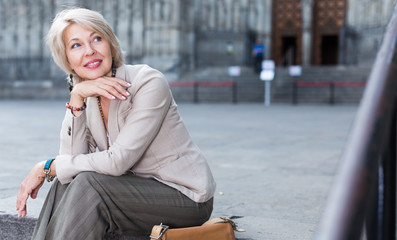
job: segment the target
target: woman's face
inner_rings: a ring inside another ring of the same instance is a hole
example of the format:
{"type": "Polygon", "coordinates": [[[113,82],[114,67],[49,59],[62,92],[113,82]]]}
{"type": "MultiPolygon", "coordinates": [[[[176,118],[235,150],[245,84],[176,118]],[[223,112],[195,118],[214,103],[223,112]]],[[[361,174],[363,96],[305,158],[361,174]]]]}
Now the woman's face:
{"type": "Polygon", "coordinates": [[[64,35],[64,41],[66,48],[66,54],[69,65],[80,78],[88,80],[92,80],[104,76],[111,76],[112,56],[109,42],[98,33],[83,27],[77,24],[73,24],[66,28],[64,35]]]}

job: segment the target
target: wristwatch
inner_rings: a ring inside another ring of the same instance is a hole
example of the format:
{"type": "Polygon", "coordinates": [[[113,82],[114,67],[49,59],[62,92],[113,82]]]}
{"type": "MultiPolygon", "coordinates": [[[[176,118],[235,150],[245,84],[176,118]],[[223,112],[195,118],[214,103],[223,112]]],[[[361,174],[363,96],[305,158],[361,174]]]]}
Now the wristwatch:
{"type": "Polygon", "coordinates": [[[51,176],[49,175],[51,171],[50,167],[52,162],[56,159],[55,158],[51,158],[47,160],[44,167],[43,171],[45,175],[45,180],[46,178],[47,182],[50,182],[54,180],[56,176],[51,176]]]}

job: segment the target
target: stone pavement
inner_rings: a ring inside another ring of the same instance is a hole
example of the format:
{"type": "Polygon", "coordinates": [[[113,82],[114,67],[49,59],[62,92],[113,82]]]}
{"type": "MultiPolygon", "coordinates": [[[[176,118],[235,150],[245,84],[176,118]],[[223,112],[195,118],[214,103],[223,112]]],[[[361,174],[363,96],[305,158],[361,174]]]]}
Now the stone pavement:
{"type": "MultiPolygon", "coordinates": [[[[242,216],[236,221],[240,227],[246,229],[247,233],[236,233],[237,238],[259,240],[266,239],[279,240],[290,239],[313,239],[345,142],[357,109],[356,105],[273,105],[269,107],[259,104],[196,104],[181,103],[178,108],[193,138],[207,157],[212,168],[217,184],[213,216],[242,216]]],[[[2,100],[0,104],[0,163],[2,167],[0,174],[0,235],[5,231],[1,224],[9,223],[18,234],[19,238],[8,235],[8,239],[18,239],[29,234],[29,230],[23,235],[24,226],[31,226],[38,214],[50,184],[45,183],[36,200],[28,200],[28,215],[32,218],[16,219],[15,202],[19,186],[25,176],[36,162],[57,154],[59,142],[58,138],[61,121],[65,112],[64,101],[54,101],[2,100]]]]}

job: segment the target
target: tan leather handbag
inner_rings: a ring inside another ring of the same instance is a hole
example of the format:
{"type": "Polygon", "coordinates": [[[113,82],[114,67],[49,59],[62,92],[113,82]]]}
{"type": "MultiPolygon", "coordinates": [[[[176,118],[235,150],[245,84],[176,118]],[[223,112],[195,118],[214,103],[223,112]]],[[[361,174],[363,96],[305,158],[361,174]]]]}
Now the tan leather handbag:
{"type": "Polygon", "coordinates": [[[162,224],[156,225],[152,228],[151,240],[213,240],[235,240],[234,231],[245,231],[242,229],[238,229],[235,223],[231,220],[227,218],[213,218],[204,223],[203,225],[194,227],[180,228],[171,229],[167,226],[162,224]]]}

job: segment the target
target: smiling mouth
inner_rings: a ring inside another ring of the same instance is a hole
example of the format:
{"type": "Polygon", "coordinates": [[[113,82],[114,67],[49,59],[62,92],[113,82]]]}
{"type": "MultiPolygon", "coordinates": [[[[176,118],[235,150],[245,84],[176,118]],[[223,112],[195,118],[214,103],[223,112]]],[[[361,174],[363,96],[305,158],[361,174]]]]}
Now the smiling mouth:
{"type": "Polygon", "coordinates": [[[94,61],[89,63],[85,65],[84,66],[84,67],[93,68],[97,67],[101,64],[102,60],[96,60],[94,61]]]}

